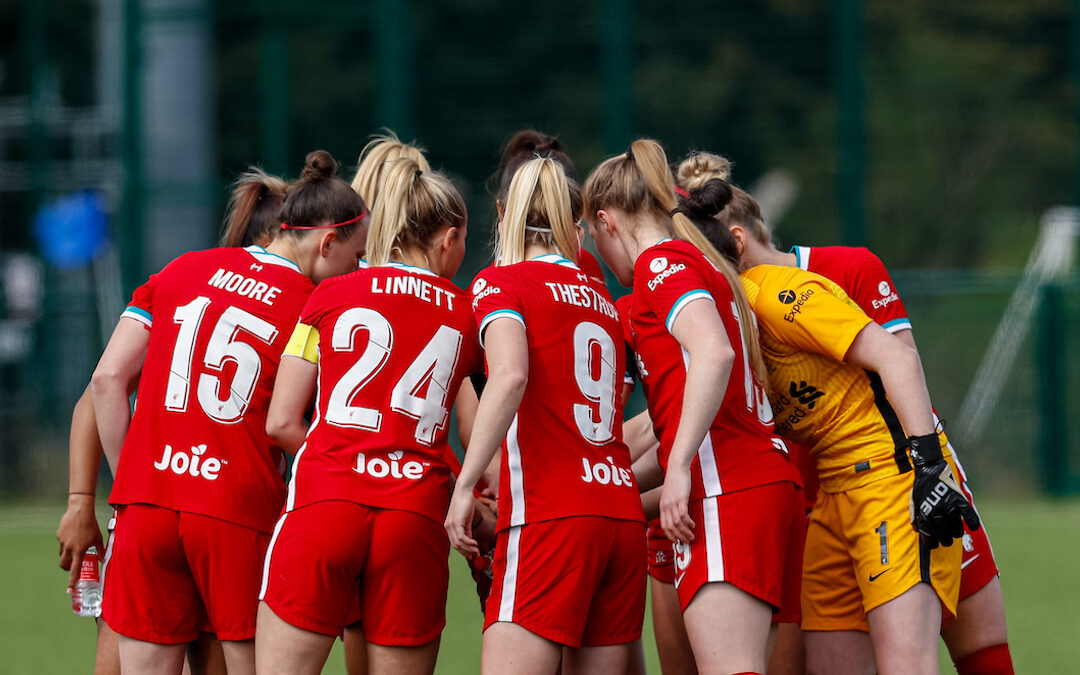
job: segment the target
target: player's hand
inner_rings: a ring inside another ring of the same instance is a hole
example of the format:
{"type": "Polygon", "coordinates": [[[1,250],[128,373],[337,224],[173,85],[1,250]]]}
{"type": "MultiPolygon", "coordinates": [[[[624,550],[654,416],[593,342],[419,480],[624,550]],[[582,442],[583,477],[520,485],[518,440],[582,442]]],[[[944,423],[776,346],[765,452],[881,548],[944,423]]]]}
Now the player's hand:
{"type": "Polygon", "coordinates": [[[476,540],[472,538],[472,532],[474,505],[474,499],[471,492],[455,488],[444,524],[451,545],[469,560],[480,552],[476,540]]]}
{"type": "Polygon", "coordinates": [[[695,524],[688,514],[688,509],[691,481],[689,469],[677,469],[670,466],[662,486],[659,506],[661,525],[668,538],[674,542],[680,541],[687,543],[693,541],[695,524]]]}
{"type": "Polygon", "coordinates": [[[943,458],[937,433],[908,438],[915,475],[910,501],[910,518],[914,528],[927,538],[929,547],[934,548],[939,545],[948,546],[963,535],[963,522],[972,530],[979,528],[979,517],[961,490],[947,462],[943,458]]]}
{"type": "Polygon", "coordinates": [[[68,507],[61,519],[57,533],[59,544],[60,568],[70,571],[68,587],[70,593],[78,581],[83,555],[92,546],[96,546],[100,555],[104,549],[102,535],[97,522],[95,512],[94,495],[70,495],[68,503],[68,507]]]}

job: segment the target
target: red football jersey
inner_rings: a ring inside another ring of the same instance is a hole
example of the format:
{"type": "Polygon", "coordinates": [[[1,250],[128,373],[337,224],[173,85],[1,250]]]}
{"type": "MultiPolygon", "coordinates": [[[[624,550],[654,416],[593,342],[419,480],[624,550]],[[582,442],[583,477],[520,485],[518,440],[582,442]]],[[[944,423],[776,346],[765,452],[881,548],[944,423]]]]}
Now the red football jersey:
{"type": "Polygon", "coordinates": [[[318,390],[315,418],[296,460],[286,508],[290,510],[324,500],[345,500],[376,508],[390,508],[413,512],[442,523],[449,505],[451,468],[447,465],[449,414],[463,379],[481,367],[476,328],[466,293],[449,281],[424,269],[395,263],[362,269],[321,283],[301,313],[300,323],[318,330],[318,390]]]}
{"type": "Polygon", "coordinates": [[[881,260],[868,249],[842,246],[816,247],[795,246],[790,251],[796,255],[797,267],[822,275],[840,285],[868,316],[891,333],[911,329],[911,324],[905,307],[890,276],[881,260]]]}
{"type": "Polygon", "coordinates": [[[136,409],[123,448],[110,502],[114,505],[141,503],[210,516],[266,532],[272,531],[285,497],[283,452],[265,435],[267,410],[280,357],[302,308],[315,286],[293,262],[254,246],[246,248],[224,248],[188,253],[176,259],[137,290],[123,316],[145,323],[151,334],[139,384],[136,409]]]}
{"type": "Polygon", "coordinates": [[[754,376],[741,336],[742,321],[754,321],[754,317],[740,317],[728,282],[694,246],[684,241],[666,240],[644,251],[635,263],[634,288],[630,303],[631,347],[637,355],[637,363],[655,433],[660,440],[658,453],[660,464],[665,470],[681,415],[686,377],[686,354],[670,332],[675,319],[688,302],[703,298],[711,300],[716,306],[736,355],[722,404],[693,461],[691,499],[698,499],[779,481],[801,482],[782,441],[774,435],[771,405],[765,391],[754,376]]]}
{"type": "Polygon", "coordinates": [[[498,501],[498,529],[570,516],[589,515],[643,521],[643,513],[626,445],[622,442],[622,412],[618,404],[619,389],[625,370],[625,346],[616,308],[605,288],[593,280],[575,264],[557,255],[545,255],[519,264],[487,268],[478,275],[472,285],[473,306],[481,332],[492,321],[501,318],[517,320],[525,326],[529,351],[528,385],[503,445],[498,501]]]}

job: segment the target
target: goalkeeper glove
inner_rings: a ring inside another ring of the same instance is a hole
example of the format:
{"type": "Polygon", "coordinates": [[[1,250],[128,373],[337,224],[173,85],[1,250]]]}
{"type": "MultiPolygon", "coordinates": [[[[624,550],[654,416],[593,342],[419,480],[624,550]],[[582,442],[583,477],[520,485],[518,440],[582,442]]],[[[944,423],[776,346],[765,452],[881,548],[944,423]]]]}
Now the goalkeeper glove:
{"type": "Polygon", "coordinates": [[[915,474],[910,501],[910,518],[915,529],[927,538],[929,547],[934,548],[939,545],[948,546],[963,534],[962,520],[972,531],[979,528],[979,517],[960,489],[948,463],[943,459],[938,434],[932,433],[927,435],[909,437],[908,441],[915,474]]]}

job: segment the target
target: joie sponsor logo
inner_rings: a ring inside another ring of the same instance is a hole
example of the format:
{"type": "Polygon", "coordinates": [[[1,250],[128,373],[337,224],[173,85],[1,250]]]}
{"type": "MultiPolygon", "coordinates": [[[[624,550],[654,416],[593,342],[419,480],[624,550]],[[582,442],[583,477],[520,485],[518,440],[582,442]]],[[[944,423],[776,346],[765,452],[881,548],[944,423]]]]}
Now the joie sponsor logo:
{"type": "Polygon", "coordinates": [[[662,285],[667,278],[677,273],[686,269],[686,265],[678,262],[669,265],[668,259],[662,255],[650,261],[649,268],[656,276],[652,279],[648,281],[647,285],[650,291],[655,290],[658,286],[662,285]]]}
{"type": "Polygon", "coordinates": [[[213,457],[204,457],[207,450],[207,444],[201,444],[190,448],[190,454],[180,450],[174,451],[171,445],[166,445],[161,458],[153,463],[153,467],[160,471],[171,471],[177,475],[188,475],[201,478],[210,481],[216,480],[223,465],[228,465],[228,461],[213,457]]]}
{"type": "Polygon", "coordinates": [[[580,478],[585,483],[596,483],[602,485],[613,484],[617,486],[633,486],[633,478],[629,469],[618,467],[614,462],[613,457],[608,456],[604,462],[591,463],[588,458],[582,458],[583,474],[580,478]]]}
{"type": "Polygon", "coordinates": [[[792,305],[789,311],[784,315],[784,319],[789,322],[794,322],[796,318],[801,312],[803,306],[816,292],[812,289],[807,289],[796,296],[793,290],[788,290],[782,291],[779,295],[779,299],[782,303],[792,305]]]}
{"type": "Polygon", "coordinates": [[[397,450],[388,454],[386,459],[379,457],[367,458],[364,453],[358,453],[355,465],[352,469],[359,474],[367,474],[374,478],[384,478],[388,477],[396,479],[420,480],[424,473],[425,468],[429,463],[412,460],[402,463],[403,451],[397,450]]]}

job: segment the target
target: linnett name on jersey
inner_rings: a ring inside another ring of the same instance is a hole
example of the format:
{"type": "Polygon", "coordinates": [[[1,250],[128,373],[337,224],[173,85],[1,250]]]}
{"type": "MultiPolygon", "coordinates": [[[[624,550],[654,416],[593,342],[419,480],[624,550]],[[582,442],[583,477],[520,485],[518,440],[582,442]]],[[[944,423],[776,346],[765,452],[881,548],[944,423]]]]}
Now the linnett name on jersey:
{"type": "Polygon", "coordinates": [[[219,267],[208,282],[210,286],[257,300],[272,306],[274,300],[281,292],[280,288],[265,283],[219,267]]]}
{"type": "Polygon", "coordinates": [[[453,296],[450,292],[414,275],[403,275],[380,278],[372,278],[371,294],[388,294],[411,295],[427,302],[432,303],[439,307],[445,306],[448,310],[453,311],[453,296]]]}
{"type": "Polygon", "coordinates": [[[551,290],[554,300],[597,311],[611,318],[617,318],[618,314],[615,306],[592,287],[582,284],[570,284],[551,282],[545,282],[546,286],[551,290]]]}
{"type": "Polygon", "coordinates": [[[161,458],[153,463],[153,467],[160,471],[170,470],[177,475],[183,475],[187,474],[193,477],[200,477],[208,481],[213,481],[217,479],[220,470],[227,462],[214,457],[202,458],[207,449],[206,443],[195,446],[191,446],[189,454],[179,450],[174,451],[171,445],[166,445],[161,458]]]}

